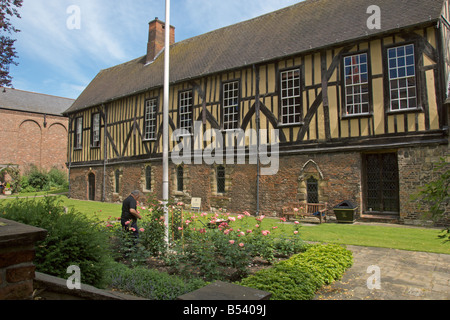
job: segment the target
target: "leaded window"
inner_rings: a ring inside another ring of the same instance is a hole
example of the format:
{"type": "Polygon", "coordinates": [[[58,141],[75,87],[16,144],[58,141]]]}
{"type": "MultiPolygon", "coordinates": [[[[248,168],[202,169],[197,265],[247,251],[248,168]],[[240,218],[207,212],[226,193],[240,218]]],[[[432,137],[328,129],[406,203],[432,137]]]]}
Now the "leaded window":
{"type": "Polygon", "coordinates": [[[115,193],[119,193],[120,191],[120,170],[116,170],[115,173],[115,193]]]}
{"type": "Polygon", "coordinates": [[[226,83],[223,86],[223,129],[228,130],[237,129],[239,126],[239,81],[232,82],[226,83]]]}
{"type": "Polygon", "coordinates": [[[307,181],[307,203],[319,203],[318,180],[311,176],[307,181]]]}
{"type": "Polygon", "coordinates": [[[184,170],[182,166],[178,166],[177,169],[177,191],[182,192],[183,192],[184,188],[184,170]]]}
{"type": "Polygon", "coordinates": [[[282,124],[298,124],[302,121],[301,98],[301,86],[300,69],[294,69],[292,70],[284,71],[280,73],[281,89],[281,120],[282,124]]]}
{"type": "Polygon", "coordinates": [[[345,76],[344,74],[345,86],[345,95],[346,115],[354,115],[369,114],[369,78],[367,54],[365,53],[358,54],[344,57],[344,68],[345,76]]]}
{"type": "Polygon", "coordinates": [[[218,168],[217,166],[217,193],[225,193],[225,183],[226,179],[225,174],[225,169],[223,166],[219,166],[218,168]]]}
{"type": "Polygon", "coordinates": [[[145,189],[148,190],[152,190],[152,170],[151,166],[147,166],[145,169],[145,189]]]}
{"type": "Polygon", "coordinates": [[[411,109],[415,109],[418,107],[417,100],[416,75],[415,64],[415,58],[414,45],[411,44],[388,49],[388,59],[390,94],[390,110],[394,111],[411,109]]]}
{"type": "Polygon", "coordinates": [[[365,177],[365,209],[370,212],[395,214],[399,212],[399,182],[398,159],[396,153],[382,153],[380,154],[370,154],[364,155],[365,177]]]}
{"type": "Polygon", "coordinates": [[[145,140],[156,140],[156,136],[157,132],[156,133],[157,121],[157,99],[150,99],[145,102],[145,131],[144,129],[145,135],[145,140]]]}
{"type": "Polygon", "coordinates": [[[192,112],[193,102],[193,95],[192,91],[183,91],[185,92],[180,92],[179,97],[179,127],[180,129],[184,129],[191,133],[193,124],[193,116],[192,112]]]}

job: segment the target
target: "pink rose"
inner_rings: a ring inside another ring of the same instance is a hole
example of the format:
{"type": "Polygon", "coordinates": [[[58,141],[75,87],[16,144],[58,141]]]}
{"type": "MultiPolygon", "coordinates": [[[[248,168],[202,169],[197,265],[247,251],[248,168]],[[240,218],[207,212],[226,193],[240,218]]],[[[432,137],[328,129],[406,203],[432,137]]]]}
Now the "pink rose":
{"type": "Polygon", "coordinates": [[[240,247],[244,247],[244,243],[240,243],[239,245],[240,247]]]}
{"type": "Polygon", "coordinates": [[[234,240],[230,240],[229,243],[233,245],[235,242],[234,240]]]}

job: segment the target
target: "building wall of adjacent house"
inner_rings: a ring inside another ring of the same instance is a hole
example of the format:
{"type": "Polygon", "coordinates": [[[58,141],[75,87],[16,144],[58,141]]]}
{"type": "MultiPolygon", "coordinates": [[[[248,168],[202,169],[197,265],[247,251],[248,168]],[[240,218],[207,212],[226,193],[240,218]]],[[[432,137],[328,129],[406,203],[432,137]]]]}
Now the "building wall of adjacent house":
{"type": "Polygon", "coordinates": [[[1,141],[0,152],[0,165],[18,165],[23,174],[32,165],[48,171],[52,168],[56,168],[62,170],[67,170],[66,162],[67,160],[67,145],[68,119],[64,117],[54,116],[49,115],[45,116],[46,125],[44,127],[44,114],[39,114],[0,109],[0,118],[2,119],[0,129],[0,137],[1,141]]]}

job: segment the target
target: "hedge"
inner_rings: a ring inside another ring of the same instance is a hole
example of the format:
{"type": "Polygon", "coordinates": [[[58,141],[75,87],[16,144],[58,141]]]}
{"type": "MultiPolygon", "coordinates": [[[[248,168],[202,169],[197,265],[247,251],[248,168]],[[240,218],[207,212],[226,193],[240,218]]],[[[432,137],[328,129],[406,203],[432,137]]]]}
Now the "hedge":
{"type": "Polygon", "coordinates": [[[107,271],[108,282],[110,287],[116,289],[133,294],[151,300],[175,300],[180,296],[186,293],[191,292],[204,287],[207,283],[202,280],[195,277],[187,279],[156,270],[150,269],[143,267],[137,267],[133,269],[121,264],[116,263],[113,268],[107,271]]]}
{"type": "Polygon", "coordinates": [[[347,269],[351,267],[353,263],[352,252],[340,246],[327,244],[329,245],[317,245],[310,248],[305,252],[293,256],[289,259],[278,263],[269,269],[262,270],[244,279],[239,283],[240,285],[257,289],[272,293],[271,300],[311,300],[314,296],[316,291],[324,285],[329,284],[341,278],[347,269]]]}

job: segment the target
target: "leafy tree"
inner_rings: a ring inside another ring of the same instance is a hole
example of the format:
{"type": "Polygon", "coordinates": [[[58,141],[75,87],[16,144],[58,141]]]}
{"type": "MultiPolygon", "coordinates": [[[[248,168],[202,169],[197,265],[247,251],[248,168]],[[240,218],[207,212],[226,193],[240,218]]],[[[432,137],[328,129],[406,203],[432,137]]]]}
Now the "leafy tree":
{"type": "MultiPolygon", "coordinates": [[[[450,174],[449,163],[442,157],[441,160],[436,166],[434,170],[436,172],[443,172],[438,179],[427,184],[423,187],[417,195],[413,196],[415,200],[419,199],[429,205],[429,209],[427,213],[425,213],[425,218],[430,218],[435,221],[445,218],[448,213],[447,209],[450,204],[449,188],[450,182],[450,174]]],[[[450,241],[450,227],[446,228],[442,237],[448,239],[445,241],[450,241]]]]}
{"type": "Polygon", "coordinates": [[[21,8],[23,0],[0,0],[0,86],[12,86],[12,78],[9,74],[9,68],[10,64],[17,65],[19,64],[14,60],[18,57],[14,47],[15,39],[11,39],[10,35],[21,31],[17,29],[11,24],[10,18],[16,16],[14,17],[21,18],[17,8],[21,8]]]}

